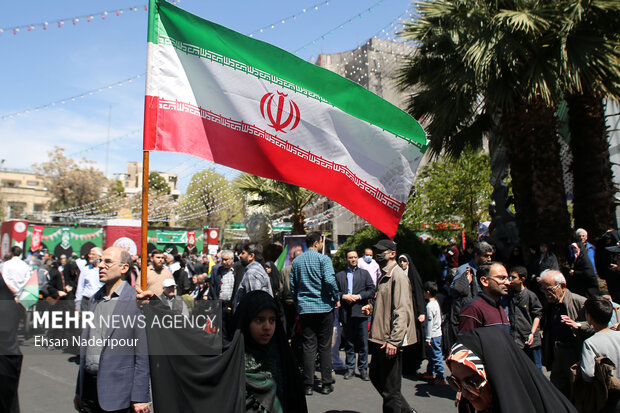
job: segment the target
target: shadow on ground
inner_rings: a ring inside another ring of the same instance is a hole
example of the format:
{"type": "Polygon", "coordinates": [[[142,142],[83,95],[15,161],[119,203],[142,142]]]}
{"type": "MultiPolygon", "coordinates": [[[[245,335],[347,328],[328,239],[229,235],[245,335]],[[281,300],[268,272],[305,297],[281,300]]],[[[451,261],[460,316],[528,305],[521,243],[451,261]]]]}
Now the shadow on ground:
{"type": "Polygon", "coordinates": [[[416,392],[415,395],[419,397],[436,397],[448,399],[455,400],[456,396],[456,392],[449,386],[446,385],[442,386],[435,385],[428,383],[419,383],[415,385],[416,392]]]}

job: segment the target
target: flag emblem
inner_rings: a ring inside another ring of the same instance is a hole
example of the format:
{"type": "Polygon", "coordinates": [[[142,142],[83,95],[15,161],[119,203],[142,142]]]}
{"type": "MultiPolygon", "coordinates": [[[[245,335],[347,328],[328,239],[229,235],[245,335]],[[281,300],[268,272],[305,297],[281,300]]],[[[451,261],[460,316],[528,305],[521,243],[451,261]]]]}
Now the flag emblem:
{"type": "Polygon", "coordinates": [[[274,104],[275,93],[268,93],[263,96],[260,103],[261,114],[264,119],[272,123],[267,126],[274,128],[276,132],[280,131],[286,133],[285,129],[294,121],[294,122],[288,131],[294,130],[300,122],[300,112],[296,103],[288,97],[288,94],[285,94],[278,91],[277,94],[278,98],[276,103],[274,104]],[[286,101],[288,104],[288,116],[286,116],[286,120],[283,120],[283,114],[286,101]],[[276,115],[274,119],[273,113],[274,105],[276,109],[276,115]]]}

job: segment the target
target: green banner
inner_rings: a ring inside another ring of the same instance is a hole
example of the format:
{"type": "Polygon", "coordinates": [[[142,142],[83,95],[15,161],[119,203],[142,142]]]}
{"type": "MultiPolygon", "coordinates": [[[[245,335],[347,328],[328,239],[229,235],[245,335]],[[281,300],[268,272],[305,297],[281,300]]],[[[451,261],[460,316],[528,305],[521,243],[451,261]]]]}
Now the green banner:
{"type": "Polygon", "coordinates": [[[187,231],[156,231],[157,244],[187,244],[188,241],[187,236],[187,231]]]}

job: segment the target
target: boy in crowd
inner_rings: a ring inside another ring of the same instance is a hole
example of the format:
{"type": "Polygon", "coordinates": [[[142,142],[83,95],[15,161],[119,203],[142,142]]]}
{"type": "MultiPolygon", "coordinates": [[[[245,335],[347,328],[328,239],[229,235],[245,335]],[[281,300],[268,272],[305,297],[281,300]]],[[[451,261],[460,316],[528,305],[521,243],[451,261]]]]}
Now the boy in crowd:
{"type": "Polygon", "coordinates": [[[536,365],[542,371],[542,359],[541,340],[539,326],[542,316],[542,306],[538,298],[535,293],[525,287],[525,283],[527,279],[527,269],[522,266],[515,266],[510,269],[509,274],[510,283],[509,288],[509,315],[511,327],[511,332],[516,343],[528,356],[536,365]]]}
{"type": "Polygon", "coordinates": [[[440,385],[446,385],[444,378],[443,356],[441,348],[442,335],[441,324],[441,313],[439,304],[435,297],[438,290],[437,283],[429,281],[424,284],[424,297],[427,301],[425,326],[426,334],[425,340],[426,344],[427,356],[428,361],[426,374],[421,377],[426,380],[433,380],[433,384],[440,385]]]}
{"type": "MultiPolygon", "coordinates": [[[[585,340],[582,348],[581,367],[581,372],[583,379],[587,382],[591,382],[595,380],[596,372],[596,359],[599,357],[606,357],[616,366],[620,366],[620,332],[612,330],[608,327],[609,322],[612,316],[613,308],[611,301],[599,296],[595,296],[587,299],[584,305],[585,309],[587,322],[593,327],[595,334],[586,340],[585,340]]],[[[601,412],[616,412],[620,411],[620,393],[610,391],[605,405],[601,412]]],[[[610,372],[616,379],[620,379],[620,374],[617,368],[610,372]]]]}

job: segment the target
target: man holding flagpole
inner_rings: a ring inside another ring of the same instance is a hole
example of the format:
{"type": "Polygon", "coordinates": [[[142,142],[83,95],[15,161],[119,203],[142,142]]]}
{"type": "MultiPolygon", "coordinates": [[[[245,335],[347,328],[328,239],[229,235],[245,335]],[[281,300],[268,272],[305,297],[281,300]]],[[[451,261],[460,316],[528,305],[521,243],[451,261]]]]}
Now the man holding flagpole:
{"type": "Polygon", "coordinates": [[[316,355],[318,350],[321,369],[321,393],[328,394],[333,391],[332,362],[331,356],[332,340],[332,328],[334,321],[333,309],[339,301],[339,293],[331,260],[319,252],[322,248],[323,238],[319,232],[309,232],[306,237],[307,250],[293,261],[290,279],[290,288],[292,297],[297,306],[302,333],[304,383],[306,390],[306,395],[311,395],[313,391],[314,376],[316,355]]]}

